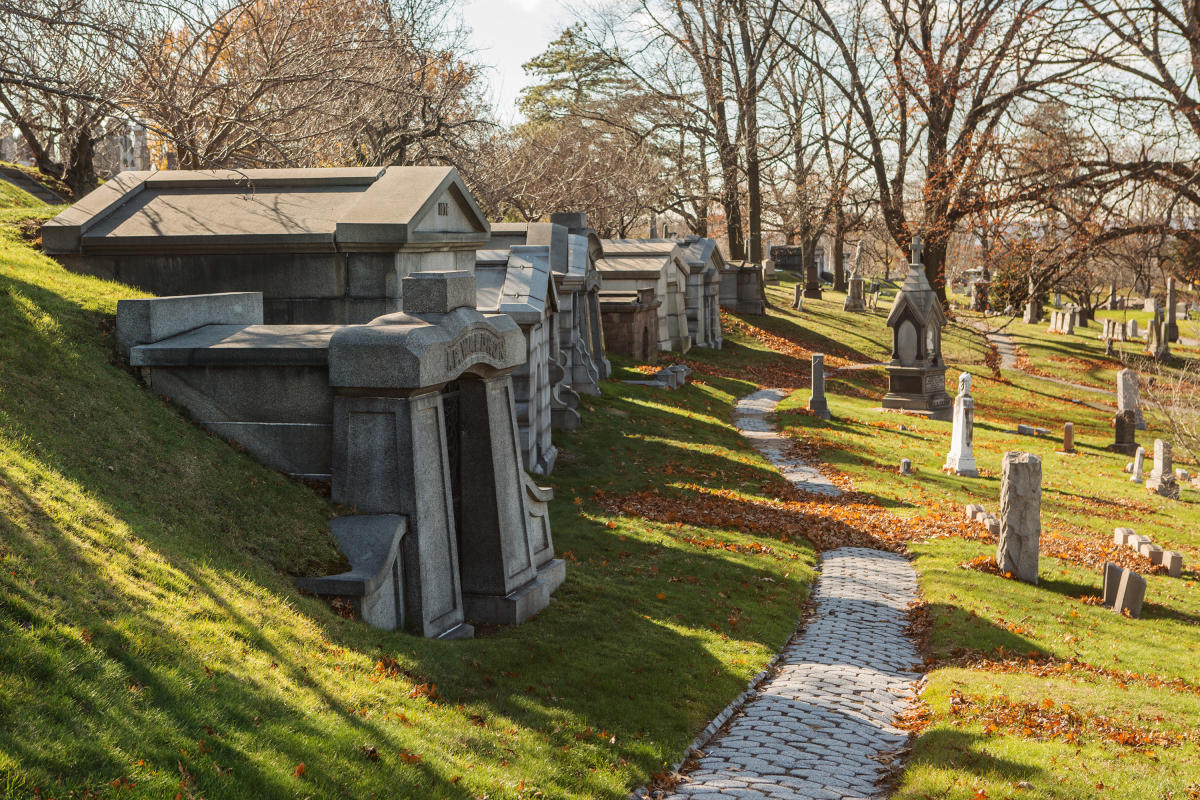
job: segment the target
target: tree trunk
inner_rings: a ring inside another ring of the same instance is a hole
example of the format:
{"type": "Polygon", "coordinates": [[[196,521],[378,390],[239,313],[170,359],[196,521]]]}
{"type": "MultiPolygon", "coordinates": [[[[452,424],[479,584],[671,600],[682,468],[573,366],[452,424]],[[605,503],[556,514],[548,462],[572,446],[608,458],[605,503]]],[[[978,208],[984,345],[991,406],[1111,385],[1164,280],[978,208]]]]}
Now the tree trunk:
{"type": "Polygon", "coordinates": [[[934,235],[924,243],[923,257],[926,277],[933,288],[944,309],[948,305],[945,281],[945,260],[947,249],[947,242],[945,237],[941,235],[934,235]]]}
{"type": "Polygon", "coordinates": [[[834,278],[833,285],[834,290],[843,292],[847,291],[847,278],[844,267],[845,237],[845,214],[839,209],[834,212],[835,216],[835,221],[832,258],[833,262],[833,274],[834,278]]]}

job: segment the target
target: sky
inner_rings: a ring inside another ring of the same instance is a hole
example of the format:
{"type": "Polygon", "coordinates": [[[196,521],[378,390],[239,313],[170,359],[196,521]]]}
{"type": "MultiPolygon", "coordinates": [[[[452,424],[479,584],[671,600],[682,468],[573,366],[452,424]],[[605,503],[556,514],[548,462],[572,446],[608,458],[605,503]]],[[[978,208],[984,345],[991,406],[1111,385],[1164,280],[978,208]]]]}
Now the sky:
{"type": "Polygon", "coordinates": [[[471,43],[477,51],[475,58],[479,63],[492,66],[488,75],[493,101],[501,122],[512,122],[516,115],[515,102],[520,90],[529,82],[520,65],[543,50],[569,22],[564,0],[468,0],[463,9],[464,22],[472,29],[471,43]]]}

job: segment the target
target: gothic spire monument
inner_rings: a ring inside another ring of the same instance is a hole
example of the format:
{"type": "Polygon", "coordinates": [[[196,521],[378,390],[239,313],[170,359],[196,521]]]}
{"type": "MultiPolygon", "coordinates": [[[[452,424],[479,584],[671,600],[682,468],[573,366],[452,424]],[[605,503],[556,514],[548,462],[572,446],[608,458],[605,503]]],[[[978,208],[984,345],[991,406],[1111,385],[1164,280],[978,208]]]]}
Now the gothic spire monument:
{"type": "Polygon", "coordinates": [[[941,331],[947,321],[940,302],[926,277],[922,260],[923,245],[920,235],[913,237],[911,264],[904,282],[895,298],[886,324],[893,329],[893,356],[888,366],[889,390],[882,400],[882,408],[901,410],[947,421],[952,419],[952,401],[945,389],[945,366],[941,352],[941,331]]]}

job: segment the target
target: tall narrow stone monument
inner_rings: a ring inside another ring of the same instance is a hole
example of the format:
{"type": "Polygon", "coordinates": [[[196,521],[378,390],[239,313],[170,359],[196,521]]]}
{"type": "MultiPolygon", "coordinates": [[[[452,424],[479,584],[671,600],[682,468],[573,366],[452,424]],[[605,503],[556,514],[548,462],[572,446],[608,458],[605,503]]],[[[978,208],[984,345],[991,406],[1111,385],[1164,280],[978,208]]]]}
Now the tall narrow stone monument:
{"type": "Polygon", "coordinates": [[[813,353],[811,362],[812,376],[811,396],[807,407],[818,417],[825,420],[829,420],[831,416],[825,394],[824,383],[824,354],[813,353]]]}
{"type": "Polygon", "coordinates": [[[1039,322],[1041,318],[1041,307],[1037,300],[1037,296],[1035,283],[1031,274],[1028,284],[1028,298],[1023,320],[1028,324],[1035,324],[1039,322]]]}
{"type": "Polygon", "coordinates": [[[811,256],[809,256],[805,274],[804,292],[803,292],[805,298],[820,299],[822,295],[820,276],[816,260],[811,256]]]}
{"type": "Polygon", "coordinates": [[[1165,342],[1177,342],[1179,339],[1179,331],[1177,321],[1177,313],[1178,303],[1176,293],[1176,283],[1173,277],[1167,278],[1167,293],[1166,320],[1164,332],[1164,338],[1165,342]]]}
{"type": "Polygon", "coordinates": [[[1138,386],[1138,372],[1127,368],[1119,371],[1117,377],[1118,412],[1127,411],[1133,412],[1135,428],[1139,430],[1146,430],[1147,426],[1140,409],[1138,386]]]}
{"type": "Polygon", "coordinates": [[[971,395],[971,374],[963,372],[959,377],[959,391],[954,401],[952,439],[951,446],[943,470],[956,475],[970,477],[978,477],[978,472],[973,454],[973,431],[974,401],[971,395]]]}
{"type": "Polygon", "coordinates": [[[946,320],[940,301],[927,280],[921,258],[923,248],[920,236],[914,236],[912,244],[912,262],[904,282],[895,298],[886,324],[893,329],[893,357],[887,368],[889,379],[889,390],[882,400],[882,407],[917,413],[936,419],[950,421],[952,412],[951,399],[945,390],[945,366],[941,352],[941,330],[946,320]]]}
{"type": "Polygon", "coordinates": [[[1173,499],[1179,499],[1179,486],[1173,470],[1172,457],[1172,447],[1171,443],[1161,439],[1155,439],[1155,449],[1154,466],[1150,475],[1145,484],[1146,488],[1153,491],[1161,496],[1173,499]]]}
{"type": "Polygon", "coordinates": [[[1040,533],[1041,477],[1041,460],[1037,455],[1010,451],[1003,457],[1000,508],[1001,527],[996,562],[1002,572],[1011,573],[1021,581],[1038,585],[1038,560],[1040,533]]]}
{"type": "Polygon", "coordinates": [[[848,284],[848,291],[843,310],[853,312],[864,312],[866,308],[863,288],[864,284],[861,275],[862,249],[862,242],[860,241],[857,246],[848,284]]]}

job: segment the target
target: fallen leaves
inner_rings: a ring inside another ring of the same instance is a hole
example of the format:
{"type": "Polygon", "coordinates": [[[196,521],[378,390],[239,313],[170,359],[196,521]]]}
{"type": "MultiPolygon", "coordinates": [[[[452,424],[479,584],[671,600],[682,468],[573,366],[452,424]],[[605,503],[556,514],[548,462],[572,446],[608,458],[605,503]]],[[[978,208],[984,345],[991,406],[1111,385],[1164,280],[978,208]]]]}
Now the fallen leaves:
{"type": "Polygon", "coordinates": [[[1043,741],[1060,740],[1076,745],[1085,738],[1097,738],[1144,752],[1156,748],[1177,746],[1189,742],[1200,741],[1200,732],[1190,730],[1183,732],[1154,729],[1137,725],[1129,720],[1076,710],[1067,703],[1058,703],[1049,697],[1035,703],[1013,700],[1005,695],[987,699],[950,690],[950,716],[958,721],[974,721],[980,723],[988,736],[1002,734],[1043,741]]]}

